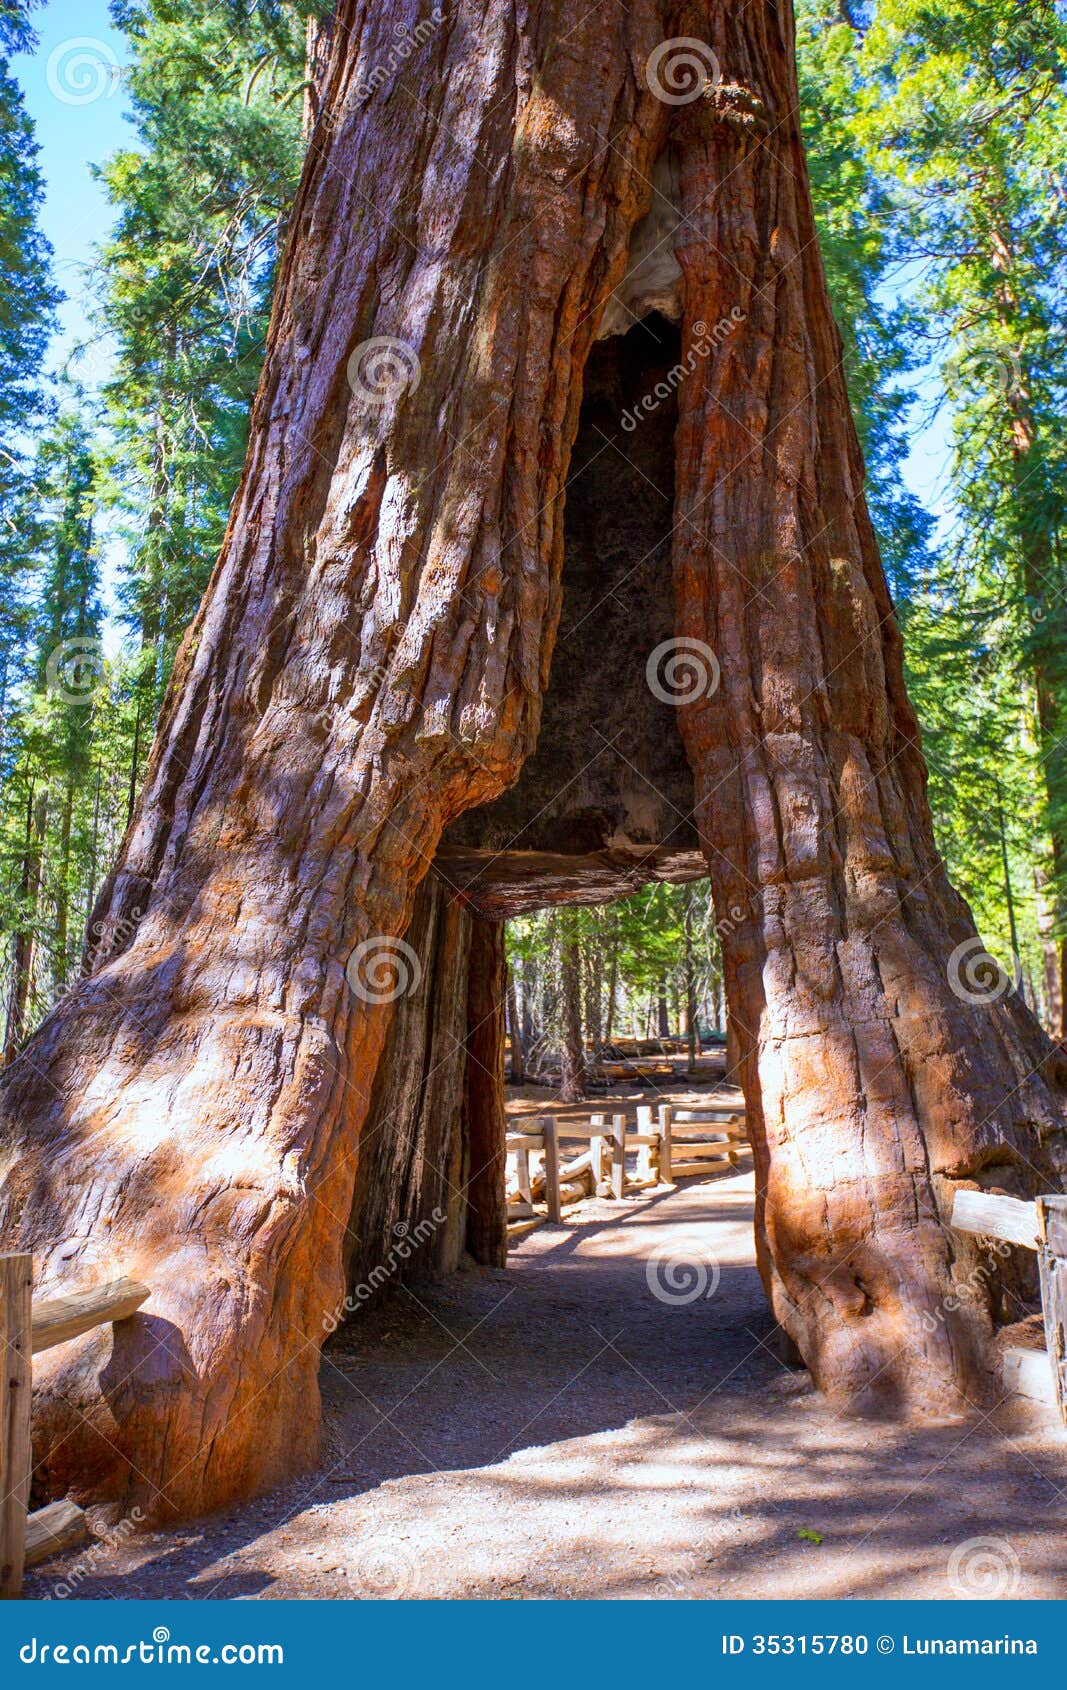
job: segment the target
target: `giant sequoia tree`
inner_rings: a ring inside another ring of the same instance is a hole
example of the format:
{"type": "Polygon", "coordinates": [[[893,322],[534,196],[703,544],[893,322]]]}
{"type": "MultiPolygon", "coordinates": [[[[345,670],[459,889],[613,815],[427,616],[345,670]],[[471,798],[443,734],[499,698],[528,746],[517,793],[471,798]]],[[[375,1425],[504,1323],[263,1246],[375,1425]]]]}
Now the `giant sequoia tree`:
{"type": "MultiPolygon", "coordinates": [[[[594,345],[656,310],[656,347],[678,345],[677,363],[611,445],[611,455],[667,449],[675,504],[662,517],[661,554],[674,556],[675,633],[720,684],[690,687],[679,715],[723,937],[726,980],[756,1150],[759,1260],[773,1308],[825,1389],[844,1403],[959,1411],[986,1386],[990,1310],[944,1302],[956,1248],[942,1221],[956,1181],[976,1178],[1023,1192],[1051,1179],[1063,1123],[1045,1040],[1017,998],[959,972],[979,943],[933,849],[916,724],[903,687],[899,636],[863,500],[860,464],[814,232],[798,129],[789,0],[608,1],[399,1],[388,9],[342,0],[280,282],[243,480],[218,565],[178,659],[137,815],[98,903],[91,969],[49,1017],[2,1083],[4,1241],[34,1248],[45,1284],[125,1269],[153,1286],[144,1315],[60,1353],[38,1391],[41,1475],[98,1494],[143,1494],[159,1511],[207,1508],[310,1460],[317,1353],[340,1302],[362,1130],[415,1108],[389,1065],[421,1041],[391,1036],[395,993],[375,989],[375,953],[419,924],[418,954],[467,1028],[466,1143],[451,1135],[447,1179],[480,1188],[468,1243],[489,1258],[500,1245],[484,1180],[499,1153],[500,946],[437,917],[422,889],[445,829],[516,782],[582,645],[565,603],[568,476],[591,371],[602,389],[634,363],[594,345]]],[[[644,662],[615,670],[621,694],[647,692],[644,662]]],[[[582,457],[586,496],[609,457],[582,457]]],[[[627,577],[613,557],[613,596],[625,615],[627,577]]]]}

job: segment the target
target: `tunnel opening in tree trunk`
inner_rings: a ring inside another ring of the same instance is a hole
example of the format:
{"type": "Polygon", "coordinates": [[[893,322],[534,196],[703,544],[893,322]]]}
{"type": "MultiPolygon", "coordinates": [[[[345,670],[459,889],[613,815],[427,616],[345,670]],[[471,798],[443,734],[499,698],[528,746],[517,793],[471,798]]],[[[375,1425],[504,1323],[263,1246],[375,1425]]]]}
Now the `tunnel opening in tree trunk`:
{"type": "Polygon", "coordinates": [[[397,1002],[362,1131],[352,1210],[346,1237],[346,1313],[351,1314],[399,1286],[453,1271],[467,1258],[493,1266],[505,1262],[503,1048],[504,1003],[503,921],[531,910],[612,901],[652,881],[687,882],[707,874],[695,823],[693,778],[671,701],[649,656],[673,642],[675,609],[671,559],[677,394],[681,339],[678,324],[656,311],[594,344],[585,369],[582,403],[566,493],[560,618],[537,740],[514,785],[492,803],[469,810],[446,830],[404,937],[419,959],[417,986],[397,1002]]]}

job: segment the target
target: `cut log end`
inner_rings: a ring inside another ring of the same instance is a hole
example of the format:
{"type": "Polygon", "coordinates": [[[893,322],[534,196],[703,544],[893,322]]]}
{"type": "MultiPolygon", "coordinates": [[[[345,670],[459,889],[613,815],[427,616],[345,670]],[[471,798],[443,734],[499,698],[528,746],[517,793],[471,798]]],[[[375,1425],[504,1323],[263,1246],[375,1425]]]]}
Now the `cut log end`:
{"type": "Polygon", "coordinates": [[[70,1500],[64,1499],[52,1503],[29,1515],[26,1526],[24,1566],[29,1569],[66,1550],[80,1546],[88,1539],[88,1527],[85,1512],[70,1500]]]}

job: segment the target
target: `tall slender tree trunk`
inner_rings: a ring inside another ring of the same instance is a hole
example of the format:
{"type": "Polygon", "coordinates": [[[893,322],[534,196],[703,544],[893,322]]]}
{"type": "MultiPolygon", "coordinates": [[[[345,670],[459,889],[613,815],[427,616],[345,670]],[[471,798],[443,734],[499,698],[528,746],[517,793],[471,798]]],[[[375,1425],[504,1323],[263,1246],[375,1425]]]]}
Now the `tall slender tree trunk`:
{"type": "Polygon", "coordinates": [[[598,933],[589,940],[585,949],[585,1028],[593,1060],[599,1060],[603,1045],[603,945],[598,933]]]}
{"type": "Polygon", "coordinates": [[[56,899],[54,981],[56,996],[62,995],[66,988],[68,975],[71,845],[75,787],[74,776],[68,776],[64,788],[60,821],[58,858],[56,872],[56,899]]]}
{"type": "Polygon", "coordinates": [[[561,948],[561,1065],[560,1102],[571,1104],[581,1101],[584,1096],[585,1064],[582,1012],[580,942],[571,929],[570,912],[564,912],[561,948]]]}
{"type": "Polygon", "coordinates": [[[618,983],[618,940],[612,939],[607,974],[606,1007],[604,1026],[604,1046],[611,1047],[616,1007],[616,998],[618,983]]]}
{"type": "Polygon", "coordinates": [[[523,1033],[517,1000],[514,969],[509,968],[507,975],[507,1026],[510,1044],[510,1062],[509,1069],[511,1083],[518,1085],[524,1084],[526,1076],[523,1033]]]}
{"type": "Polygon", "coordinates": [[[139,687],[135,716],[134,735],[127,789],[127,810],[126,825],[128,831],[132,824],[137,800],[141,750],[143,701],[139,687]]]}
{"type": "Polygon", "coordinates": [[[1057,981],[1049,1002],[1060,1006],[1052,1028],[1055,1038],[1067,1035],[1064,1017],[1067,1000],[1067,751],[1063,700],[1067,683],[1067,583],[1048,513],[1045,477],[1054,471],[1042,463],[1025,355],[1026,325],[1016,286],[1016,240],[1010,222],[1001,221],[1004,207],[1010,203],[1011,188],[1006,169],[988,188],[985,209],[988,218],[991,262],[999,277],[994,310],[998,326],[1016,350],[1003,396],[998,396],[1010,436],[1010,453],[1014,490],[1012,509],[1016,533],[1018,566],[1029,619],[1029,649],[1036,708],[1038,746],[1052,848],[1054,933],[1057,981]]]}
{"type": "Polygon", "coordinates": [[[1017,927],[1009,857],[1007,845],[1007,837],[1001,790],[999,781],[994,775],[994,789],[996,801],[998,834],[1012,957],[1012,967],[1017,975],[1021,970],[1019,937],[1017,927]]]}
{"type": "Polygon", "coordinates": [[[521,1002],[522,1039],[525,1052],[529,1052],[533,1046],[535,1039],[540,1036],[540,1030],[534,1019],[533,1008],[538,989],[537,967],[533,959],[525,959],[521,966],[522,989],[521,1002]]]}
{"type": "Polygon", "coordinates": [[[696,984],[696,972],[693,941],[694,907],[692,888],[686,887],[684,893],[683,922],[683,950],[688,1064],[691,1068],[695,1066],[701,1050],[696,984]]]}
{"type": "Polygon", "coordinates": [[[1065,1024],[1063,986],[1061,966],[1061,947],[1056,935],[1057,922],[1055,905],[1048,892],[1047,875],[1043,866],[1037,865],[1034,872],[1038,932],[1042,953],[1042,973],[1048,1030],[1053,1037],[1059,1037],[1065,1024]]]}
{"type": "Polygon", "coordinates": [[[89,942],[89,921],[96,895],[99,860],[102,765],[98,763],[94,785],[93,812],[86,886],[86,906],[82,945],[83,957],[89,942]]]}
{"type": "Polygon", "coordinates": [[[21,910],[18,926],[13,934],[11,979],[4,1034],[4,1063],[9,1064],[15,1059],[26,1035],[36,944],[36,925],[43,871],[45,830],[47,823],[49,794],[47,785],[37,795],[32,781],[27,791],[23,845],[19,887],[21,910]]]}
{"type": "Polygon", "coordinates": [[[34,1401],[41,1483],[166,1511],[201,1510],[268,1484],[314,1458],[323,1317],[343,1295],[343,1247],[361,1138],[391,1020],[416,891],[448,821],[512,783],[535,738],[559,611],[563,498],[585,363],[666,147],[685,218],[675,236],[684,292],[674,539],[679,635],[713,648],[722,684],[681,711],[719,918],[742,909],[723,946],[759,1179],[758,1255],[772,1304],[825,1388],[842,1401],[959,1410],[986,1381],[989,1314],[950,1297],[955,1242],[942,1223],[956,1182],[979,1178],[1024,1192],[1048,1183],[1062,1132],[1061,1098],[1042,1075],[1050,1047],[1013,995],[976,1008],[949,986],[955,948],[977,942],[934,852],[916,727],[903,687],[898,634],[862,498],[860,468],[807,197],[787,4],[460,0],[436,22],[413,0],[378,9],[344,0],[277,294],[245,473],[219,563],[178,659],[132,826],[100,896],[93,974],[65,997],[0,1083],[4,1245],[35,1250],[41,1289],[127,1270],[153,1288],[144,1313],[40,1357],[34,1401]],[[662,99],[663,41],[703,36],[724,73],[682,107],[662,99]],[[400,26],[415,44],[401,66],[389,58],[400,26]]]}

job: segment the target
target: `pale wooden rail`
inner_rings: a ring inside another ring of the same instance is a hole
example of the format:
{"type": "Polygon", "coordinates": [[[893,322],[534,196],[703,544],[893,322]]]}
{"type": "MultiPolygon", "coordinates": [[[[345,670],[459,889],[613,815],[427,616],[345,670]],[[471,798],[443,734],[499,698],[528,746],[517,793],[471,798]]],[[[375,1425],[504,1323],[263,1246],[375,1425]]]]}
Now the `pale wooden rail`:
{"type": "Polygon", "coordinates": [[[64,1296],[35,1302],[32,1311],[32,1353],[36,1355],[60,1343],[68,1341],[102,1324],[127,1318],[136,1312],[150,1295],[149,1287],[141,1283],[125,1277],[100,1286],[87,1288],[64,1296]]]}
{"type": "Polygon", "coordinates": [[[956,1230],[1037,1251],[1045,1342],[1045,1351],[1009,1346],[1003,1352],[1004,1382],[1023,1395],[1034,1397],[1055,1407],[1062,1423],[1067,1425],[1067,1195],[1044,1195],[1032,1201],[963,1188],[955,1191],[950,1223],[956,1230]]]}
{"type": "Polygon", "coordinates": [[[0,1377],[0,1600],[19,1597],[24,1569],[84,1540],[87,1532],[84,1511],[64,1499],[31,1514],[27,1513],[31,1474],[30,1414],[32,1356],[102,1325],[134,1315],[151,1294],[148,1286],[127,1277],[51,1299],[32,1301],[32,1257],[28,1254],[0,1255],[0,1355],[3,1365],[0,1377]]]}

